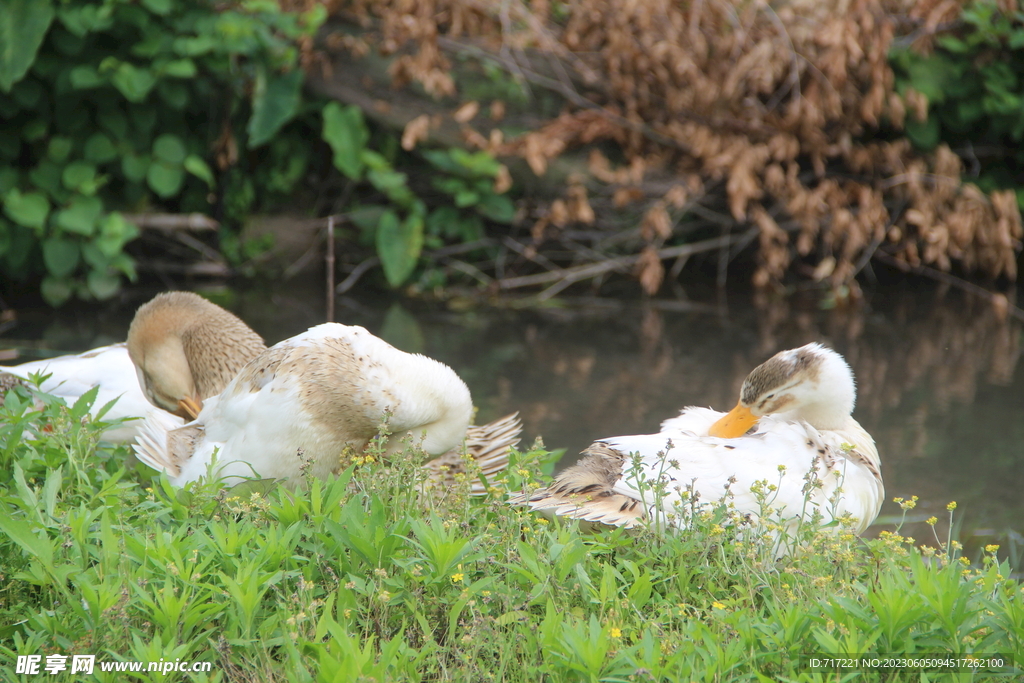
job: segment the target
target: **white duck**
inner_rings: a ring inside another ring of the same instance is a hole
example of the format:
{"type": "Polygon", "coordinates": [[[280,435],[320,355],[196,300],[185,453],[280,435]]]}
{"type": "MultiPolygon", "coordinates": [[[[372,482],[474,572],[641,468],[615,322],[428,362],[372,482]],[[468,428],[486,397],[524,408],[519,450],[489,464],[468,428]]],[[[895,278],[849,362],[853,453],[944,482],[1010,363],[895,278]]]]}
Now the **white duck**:
{"type": "MultiPolygon", "coordinates": [[[[24,363],[2,368],[3,372],[27,381],[32,374],[49,375],[39,386],[42,391],[64,399],[69,405],[74,403],[86,392],[94,387],[100,387],[90,412],[95,417],[101,409],[112,400],[118,400],[102,418],[107,421],[123,418],[135,418],[143,416],[152,408],[140,388],[125,344],[121,343],[97,348],[77,355],[67,355],[24,363]]],[[[131,420],[104,431],[103,438],[116,443],[131,441],[138,433],[138,420],[131,420]]]]}
{"type": "Polygon", "coordinates": [[[834,351],[815,343],[781,352],[754,369],[744,381],[737,406],[727,414],[704,408],[687,407],[678,416],[665,421],[659,434],[613,437],[598,441],[585,450],[579,463],[563,471],[549,487],[514,497],[511,502],[581,520],[630,527],[654,516],[684,528],[692,511],[723,500],[742,516],[758,517],[762,507],[752,489],[764,481],[779,488],[767,495],[775,516],[792,530],[801,518],[810,519],[816,509],[825,523],[849,513],[856,521],[857,534],[863,532],[877,515],[884,497],[879,458],[873,439],[851,416],[855,399],[854,376],[844,359],[834,351]],[[805,497],[806,474],[817,481],[805,497]],[[658,497],[651,486],[664,486],[658,497]]]}
{"type": "MultiPolygon", "coordinates": [[[[213,472],[230,484],[252,476],[281,479],[294,487],[306,473],[320,478],[339,469],[341,455],[346,446],[361,451],[377,433],[385,413],[390,412],[388,452],[400,450],[407,435],[429,455],[442,456],[428,464],[434,479],[444,479],[447,468],[461,466],[462,460],[449,452],[470,441],[471,453],[485,474],[493,474],[507,466],[508,448],[518,442],[519,422],[516,414],[482,427],[468,428],[473,409],[469,389],[453,370],[436,360],[400,351],[361,328],[327,322],[272,347],[245,366],[219,396],[207,399],[196,420],[181,427],[171,415],[148,417],[135,449],[139,460],[165,473],[177,487],[206,475],[216,452],[213,472]]],[[[471,483],[475,494],[485,491],[478,482],[471,483]]]]}
{"type": "MultiPolygon", "coordinates": [[[[243,365],[266,348],[261,338],[234,315],[198,295],[188,292],[163,293],[139,308],[129,330],[128,342],[101,347],[76,355],[66,355],[2,368],[5,373],[24,379],[35,373],[49,376],[40,386],[41,390],[62,398],[70,404],[93,387],[99,387],[97,397],[90,412],[93,416],[111,400],[118,399],[103,419],[142,418],[151,413],[154,405],[185,417],[196,415],[203,399],[218,394],[243,365]]],[[[141,426],[141,419],[132,419],[104,432],[104,439],[118,443],[135,441],[141,426]]]]}

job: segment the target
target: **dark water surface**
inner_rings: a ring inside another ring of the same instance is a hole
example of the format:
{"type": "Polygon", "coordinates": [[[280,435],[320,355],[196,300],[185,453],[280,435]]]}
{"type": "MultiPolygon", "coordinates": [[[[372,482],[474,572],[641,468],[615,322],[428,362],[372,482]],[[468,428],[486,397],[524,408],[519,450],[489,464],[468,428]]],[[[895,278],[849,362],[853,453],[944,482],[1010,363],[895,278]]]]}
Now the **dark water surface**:
{"type": "MultiPolygon", "coordinates": [[[[522,311],[473,308],[461,311],[409,302],[340,300],[335,318],[340,322],[362,325],[402,349],[424,353],[448,363],[465,379],[479,408],[478,423],[520,410],[526,445],[539,435],[549,449],[565,448],[569,459],[596,438],[656,431],[660,422],[690,404],[730,409],[747,372],[776,352],[818,340],[835,348],[851,362],[858,384],[857,420],[877,439],[888,500],[873,530],[890,529],[901,513],[891,498],[920,496],[903,530],[923,542],[931,539],[931,529],[922,521],[933,515],[947,521],[946,503],[958,502],[955,518],[961,539],[971,547],[998,542],[1019,569],[1024,546],[1024,445],[1024,369],[1021,324],[1001,319],[988,303],[968,295],[926,287],[918,291],[898,290],[869,295],[869,303],[852,310],[823,310],[817,299],[780,301],[754,306],[747,294],[730,298],[728,307],[703,306],[697,313],[680,304],[609,301],[563,309],[522,311]]],[[[18,311],[18,323],[0,335],[0,349],[16,347],[24,360],[57,352],[73,352],[124,339],[133,310],[153,292],[105,308],[53,311],[18,311]]],[[[323,294],[317,285],[303,286],[262,286],[241,293],[215,292],[213,298],[236,312],[272,344],[324,320],[323,294]]]]}

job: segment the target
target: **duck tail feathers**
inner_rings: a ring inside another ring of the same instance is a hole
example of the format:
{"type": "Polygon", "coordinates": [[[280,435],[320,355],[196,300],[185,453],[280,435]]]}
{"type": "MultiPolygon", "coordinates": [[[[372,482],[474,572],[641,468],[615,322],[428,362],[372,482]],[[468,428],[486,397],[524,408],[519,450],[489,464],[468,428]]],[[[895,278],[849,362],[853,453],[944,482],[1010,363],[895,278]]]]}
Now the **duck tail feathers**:
{"type": "Polygon", "coordinates": [[[160,472],[166,472],[169,477],[176,477],[180,475],[180,466],[170,447],[169,435],[184,424],[182,419],[163,410],[155,409],[148,412],[140,428],[139,433],[133,446],[137,458],[146,465],[160,472]]]}
{"type": "Polygon", "coordinates": [[[621,476],[624,462],[622,454],[602,442],[597,442],[582,452],[583,457],[578,463],[561,472],[549,486],[532,492],[521,492],[510,498],[509,503],[513,505],[524,506],[547,515],[561,516],[582,521],[629,528],[638,525],[646,516],[646,508],[639,500],[614,491],[613,487],[621,476]]]}
{"type": "Polygon", "coordinates": [[[493,422],[478,426],[471,426],[467,429],[464,446],[452,450],[426,463],[425,467],[429,470],[428,483],[445,486],[449,486],[455,483],[458,474],[469,478],[470,495],[480,496],[488,493],[488,489],[480,480],[481,474],[490,482],[509,466],[509,450],[519,443],[522,426],[518,413],[513,413],[493,422]]]}

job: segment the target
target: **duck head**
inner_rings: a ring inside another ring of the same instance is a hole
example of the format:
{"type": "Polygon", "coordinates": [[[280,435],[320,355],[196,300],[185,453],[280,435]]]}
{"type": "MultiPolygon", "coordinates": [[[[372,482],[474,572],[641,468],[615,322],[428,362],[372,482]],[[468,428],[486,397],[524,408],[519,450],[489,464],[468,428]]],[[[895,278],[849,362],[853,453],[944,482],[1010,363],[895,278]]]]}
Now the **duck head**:
{"type": "Polygon", "coordinates": [[[204,399],[219,394],[245,364],[266,349],[261,337],[231,313],[191,292],[168,292],[159,295],[138,309],[129,330],[127,344],[129,355],[136,368],[141,388],[150,402],[159,407],[186,419],[197,418],[204,399]]]}
{"type": "Polygon", "coordinates": [[[793,420],[803,420],[818,429],[839,429],[845,424],[852,413],[855,401],[855,386],[852,371],[840,354],[817,343],[812,343],[802,347],[780,352],[753,370],[744,381],[738,403],[730,412],[713,424],[709,430],[711,437],[734,438],[744,435],[763,416],[774,415],[793,420]]]}

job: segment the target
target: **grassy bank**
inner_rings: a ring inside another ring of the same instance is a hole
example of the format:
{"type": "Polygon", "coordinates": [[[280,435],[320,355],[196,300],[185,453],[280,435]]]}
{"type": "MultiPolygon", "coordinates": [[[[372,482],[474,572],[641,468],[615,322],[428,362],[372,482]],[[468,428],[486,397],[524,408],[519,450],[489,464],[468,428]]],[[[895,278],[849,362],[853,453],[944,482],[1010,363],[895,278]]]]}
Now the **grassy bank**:
{"type": "Polygon", "coordinates": [[[605,531],[592,535],[506,506],[506,491],[538,481],[544,450],[527,451],[487,498],[470,500],[461,491],[416,491],[420,474],[411,457],[383,468],[375,457],[354,457],[341,477],[313,482],[298,496],[280,488],[248,484],[226,493],[209,486],[179,492],[146,471],[126,466],[128,451],[98,444],[98,425],[81,422],[86,408],[49,405],[39,414],[14,395],[0,411],[0,673],[3,680],[190,681],[885,681],[991,680],[991,673],[861,669],[839,673],[812,669],[808,657],[844,654],[956,655],[1002,653],[1024,663],[1024,592],[990,549],[976,567],[959,557],[953,539],[932,539],[932,550],[893,531],[867,543],[841,530],[825,533],[804,529],[801,550],[779,561],[757,535],[770,530],[737,531],[717,511],[702,516],[687,533],[605,531]],[[50,655],[95,654],[98,661],[211,662],[210,672],[169,674],[108,672],[16,675],[16,655],[50,655]]]}

